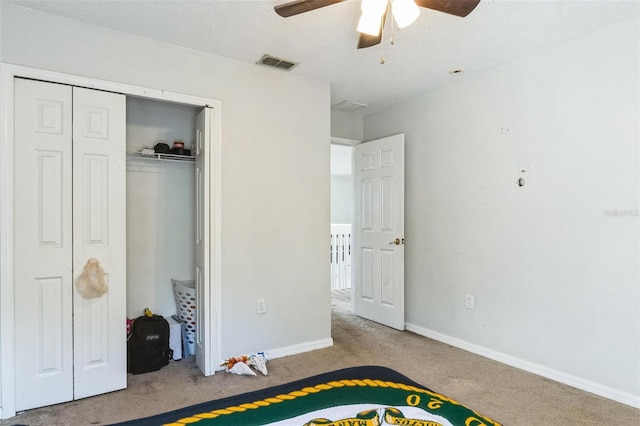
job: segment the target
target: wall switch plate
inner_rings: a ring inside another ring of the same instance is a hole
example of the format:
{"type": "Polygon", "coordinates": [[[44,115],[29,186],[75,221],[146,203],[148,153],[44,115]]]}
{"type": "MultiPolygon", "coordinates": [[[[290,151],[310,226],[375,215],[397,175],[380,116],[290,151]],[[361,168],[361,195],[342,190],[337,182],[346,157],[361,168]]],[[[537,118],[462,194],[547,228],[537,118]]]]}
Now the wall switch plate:
{"type": "Polygon", "coordinates": [[[468,309],[475,309],[475,297],[476,296],[467,294],[465,298],[465,307],[468,309]]]}
{"type": "Polygon", "coordinates": [[[266,307],[265,300],[263,299],[258,299],[257,302],[257,314],[262,314],[266,313],[266,307]]]}

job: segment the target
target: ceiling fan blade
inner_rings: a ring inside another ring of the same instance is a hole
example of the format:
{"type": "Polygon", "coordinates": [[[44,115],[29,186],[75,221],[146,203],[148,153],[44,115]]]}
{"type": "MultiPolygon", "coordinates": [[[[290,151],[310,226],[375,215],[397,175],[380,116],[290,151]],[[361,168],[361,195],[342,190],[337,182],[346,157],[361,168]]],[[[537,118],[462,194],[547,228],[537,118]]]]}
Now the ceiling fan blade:
{"type": "Polygon", "coordinates": [[[274,9],[277,14],[283,17],[288,17],[306,12],[337,3],[341,2],[346,0],[296,0],[288,3],[283,4],[275,6],[274,9]]]}
{"type": "Polygon", "coordinates": [[[461,17],[465,17],[474,10],[480,1],[481,0],[415,0],[415,3],[419,6],[431,9],[461,17]]]}
{"type": "Polygon", "coordinates": [[[379,32],[377,36],[373,36],[368,34],[363,33],[359,33],[359,37],[357,45],[358,49],[366,48],[374,46],[378,44],[382,41],[384,25],[385,21],[386,23],[387,14],[389,10],[388,4],[381,19],[379,32]]]}

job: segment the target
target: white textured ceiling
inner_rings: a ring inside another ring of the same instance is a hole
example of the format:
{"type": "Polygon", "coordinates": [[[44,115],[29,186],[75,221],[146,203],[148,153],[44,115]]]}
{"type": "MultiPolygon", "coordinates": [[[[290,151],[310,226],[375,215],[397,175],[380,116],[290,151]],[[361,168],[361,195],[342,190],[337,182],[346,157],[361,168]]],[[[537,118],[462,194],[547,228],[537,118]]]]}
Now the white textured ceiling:
{"type": "Polygon", "coordinates": [[[273,6],[290,0],[256,0],[158,1],[20,0],[9,2],[101,26],[231,58],[253,64],[265,53],[301,63],[289,73],[331,82],[332,105],[345,100],[369,105],[356,113],[363,114],[383,108],[413,95],[445,84],[453,78],[466,78],[514,61],[549,47],[638,15],[640,8],[640,0],[573,0],[483,0],[469,16],[461,18],[422,8],[419,19],[408,28],[395,32],[395,45],[390,45],[386,36],[384,44],[385,65],[380,64],[381,46],[356,50],[358,34],[355,29],[359,15],[360,0],[351,0],[292,17],[282,18],[273,11],[273,6]],[[454,68],[464,69],[464,74],[453,77],[447,72],[454,68]]]}

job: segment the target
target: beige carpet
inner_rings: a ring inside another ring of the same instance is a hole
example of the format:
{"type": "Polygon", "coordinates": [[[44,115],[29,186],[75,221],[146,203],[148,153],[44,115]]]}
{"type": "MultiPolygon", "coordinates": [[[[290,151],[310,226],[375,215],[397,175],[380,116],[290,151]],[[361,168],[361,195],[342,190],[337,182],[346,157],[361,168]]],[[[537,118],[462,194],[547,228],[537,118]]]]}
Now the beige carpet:
{"type": "Polygon", "coordinates": [[[640,410],[599,397],[408,332],[400,332],[354,316],[349,309],[348,292],[334,292],[332,302],[332,327],[333,347],[293,356],[272,360],[268,365],[270,375],[253,377],[237,376],[221,372],[207,378],[203,377],[193,362],[193,358],[172,363],[159,371],[135,376],[129,375],[128,389],[82,400],[28,411],[8,420],[2,421],[0,425],[102,425],[152,415],[194,404],[288,382],[309,376],[345,367],[374,364],[390,367],[418,382],[506,425],[601,425],[613,426],[640,425],[640,410]]]}

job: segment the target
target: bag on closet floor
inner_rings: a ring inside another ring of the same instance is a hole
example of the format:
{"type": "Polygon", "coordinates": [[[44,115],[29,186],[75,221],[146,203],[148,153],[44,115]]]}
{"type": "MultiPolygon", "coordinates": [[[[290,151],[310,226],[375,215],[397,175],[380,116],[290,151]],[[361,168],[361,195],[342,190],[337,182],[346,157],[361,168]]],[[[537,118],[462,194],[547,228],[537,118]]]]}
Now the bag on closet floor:
{"type": "Polygon", "coordinates": [[[131,335],[128,341],[128,367],[127,371],[133,374],[139,374],[158,370],[169,363],[171,356],[169,344],[169,325],[167,321],[164,317],[158,315],[148,316],[143,315],[135,319],[133,323],[131,335]]]}

